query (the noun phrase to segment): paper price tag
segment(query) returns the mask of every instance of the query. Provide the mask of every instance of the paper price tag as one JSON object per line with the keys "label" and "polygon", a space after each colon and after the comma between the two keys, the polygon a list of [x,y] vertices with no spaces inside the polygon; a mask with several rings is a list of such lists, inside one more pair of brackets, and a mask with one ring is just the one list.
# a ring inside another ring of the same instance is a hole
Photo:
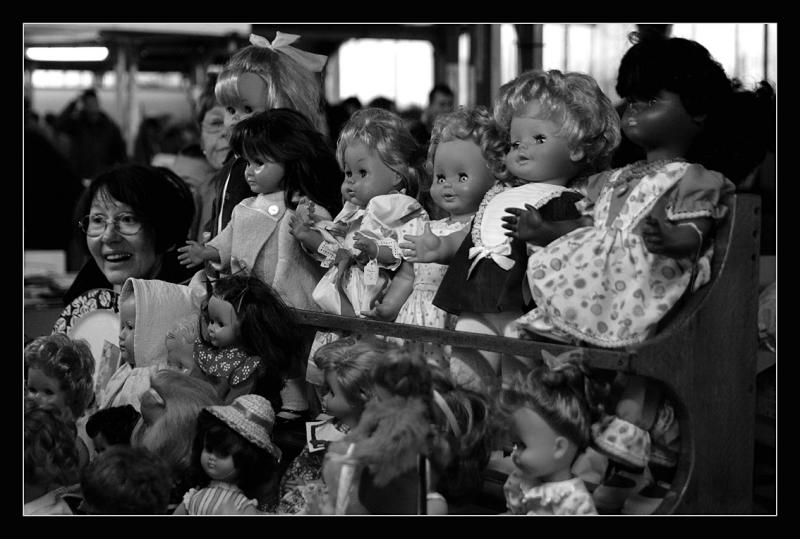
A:
{"label": "paper price tag", "polygon": [[363,270],[364,274],[364,281],[367,286],[376,285],[378,282],[379,270],[377,262],[375,259],[371,259],[366,265]]}

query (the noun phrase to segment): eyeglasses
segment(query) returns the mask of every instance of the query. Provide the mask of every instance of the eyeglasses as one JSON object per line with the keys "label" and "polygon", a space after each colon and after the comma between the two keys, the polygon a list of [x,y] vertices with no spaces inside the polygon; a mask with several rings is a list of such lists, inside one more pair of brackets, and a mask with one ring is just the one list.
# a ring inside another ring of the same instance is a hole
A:
{"label": "eyeglasses", "polygon": [[102,235],[109,224],[113,224],[113,226],[120,234],[131,236],[140,232],[143,226],[140,220],[134,214],[120,214],[111,219],[109,219],[102,215],[88,215],[82,218],[78,223],[79,228],[89,237],[96,237]]}
{"label": "eyeglasses", "polygon": [[218,134],[223,132],[226,128],[223,120],[217,119],[218,120],[206,121],[201,122],[201,128],[204,133],[211,134]]}

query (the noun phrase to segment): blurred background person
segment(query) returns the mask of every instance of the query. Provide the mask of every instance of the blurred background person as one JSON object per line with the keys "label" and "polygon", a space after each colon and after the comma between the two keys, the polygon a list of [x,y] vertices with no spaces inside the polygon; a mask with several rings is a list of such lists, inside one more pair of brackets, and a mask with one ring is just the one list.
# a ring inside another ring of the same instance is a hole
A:
{"label": "blurred background person", "polygon": [[454,93],[450,87],[444,84],[436,84],[429,93],[428,98],[428,106],[422,113],[420,121],[413,123],[410,128],[411,133],[420,145],[427,147],[429,142],[434,122],[439,115],[452,112],[454,108]]}

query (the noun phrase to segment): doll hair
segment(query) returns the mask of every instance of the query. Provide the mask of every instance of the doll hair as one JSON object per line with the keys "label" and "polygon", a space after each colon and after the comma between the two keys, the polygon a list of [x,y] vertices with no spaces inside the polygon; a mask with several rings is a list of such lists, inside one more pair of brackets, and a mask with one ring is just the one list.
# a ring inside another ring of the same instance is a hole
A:
{"label": "doll hair", "polygon": [[504,158],[508,151],[507,143],[502,138],[493,118],[486,107],[478,106],[472,109],[468,109],[461,107],[456,111],[438,116],[433,126],[426,165],[428,170],[431,174],[438,145],[455,140],[467,140],[472,141],[479,146],[483,155],[487,162],[487,166],[495,177],[504,179],[508,173],[505,169]]}
{"label": "doll hair", "polygon": [[503,388],[501,392],[500,405],[503,409],[504,414],[509,415],[521,407],[526,407],[536,412],[555,431],[577,445],[580,452],[589,446],[591,439],[591,424],[599,419],[603,411],[602,401],[608,395],[608,385],[599,382],[577,354],[572,354],[557,367],[551,368],[545,363],[533,369],[525,375],[519,374],[512,381],[509,388]]}
{"label": "doll hair", "polygon": [[586,175],[606,168],[610,162],[613,151],[621,140],[618,115],[611,102],[592,77],[586,74],[574,72],[563,73],[558,70],[529,70],[502,86],[494,107],[494,118],[507,141],[512,117],[522,114],[533,99],[539,101],[541,117],[562,126],[558,135],[564,137],[571,150],[583,149],[584,153],[585,170],[581,174]]}
{"label": "doll hair", "polygon": [[[196,468],[201,470],[200,458],[204,448],[215,453],[232,456],[234,465],[239,472],[235,482],[248,497],[255,497],[257,488],[265,483],[272,477],[278,466],[276,459],[265,450],[260,448],[235,431],[221,420],[209,412],[204,410],[198,417],[196,435],[194,439],[192,454],[193,463]],[[202,488],[208,485],[211,479],[204,475],[199,484]]]}
{"label": "doll hair", "polygon": [[130,445],[132,431],[141,416],[139,412],[131,405],[126,405],[97,410],[88,420],[86,424],[86,432],[92,439],[101,433],[109,445]]}
{"label": "doll hair", "polygon": [[237,155],[254,158],[267,158],[284,166],[284,175],[281,181],[281,188],[285,190],[285,205],[295,210],[299,196],[305,196],[324,207],[333,215],[338,214],[342,206],[340,188],[341,173],[334,154],[326,140],[301,113],[291,109],[281,108],[261,112],[243,120],[234,126],[231,136],[231,147]]}
{"label": "doll hair", "polygon": [[616,91],[622,98],[646,100],[653,98],[662,90],[678,94],[685,109],[690,115],[703,117],[703,128],[685,157],[688,161],[699,163],[709,169],[719,171],[736,183],[742,180],[761,160],[774,139],[774,123],[770,124],[770,118],[774,119],[774,90],[767,82],[760,83],[755,91],[741,90],[739,82],[730,80],[722,67],[701,44],[691,40],[680,38],[641,40],[635,32],[630,38],[635,43],[625,54],[620,63]]}
{"label": "doll hair", "polygon": [[157,455],[147,449],[117,446],[109,449],[94,459],[90,465],[83,471],[81,479],[81,491],[89,511],[93,514],[143,515],[154,514],[161,515],[167,512],[171,488],[170,471],[165,461]]}
{"label": "doll hair", "polygon": [[433,385],[430,367],[421,354],[415,353],[404,347],[388,346],[382,358],[373,368],[373,382],[375,387],[379,386],[384,388],[392,395],[403,397],[421,397],[427,405],[432,403],[432,395]]}
{"label": "doll hair", "polygon": [[31,399],[25,399],[24,426],[24,479],[27,484],[44,486],[57,485],[64,486],[77,483],[79,475],[79,456],[76,444],[76,429],[73,422],[65,416],[65,412],[54,406],[41,404]]}
{"label": "doll hair", "polygon": [[348,146],[360,143],[376,153],[385,165],[400,176],[407,195],[416,198],[420,190],[424,191],[429,180],[424,168],[424,158],[423,151],[411,134],[401,118],[396,114],[380,108],[366,108],[355,112],[342,129],[337,144],[336,157],[340,167],[344,170],[344,155]]}
{"label": "doll hair", "polygon": [[167,333],[166,338],[171,337],[184,343],[189,344],[193,344],[200,335],[198,315],[191,315],[179,319],[171,328]]}
{"label": "doll hair", "polygon": [[[131,437],[131,446],[136,447],[144,447],[162,457],[170,467],[175,478],[179,477],[189,472],[191,462],[192,442],[194,440],[197,418],[203,407],[220,404],[217,394],[213,386],[204,380],[174,371],[162,369],[151,376],[150,382],[151,388],[163,401],[164,413],[152,424],[145,424]],[[142,400],[150,399],[149,392],[142,395]]]}
{"label": "doll hair", "polygon": [[321,106],[320,81],[317,75],[286,55],[263,47],[249,45],[233,54],[218,77],[215,91],[218,101],[225,107],[237,106],[241,101],[238,91],[238,79],[244,72],[259,75],[266,87],[265,109],[278,108],[291,108],[303,114],[320,133],[325,133],[325,121]]}
{"label": "doll hair", "polygon": [[239,345],[247,354],[259,356],[261,372],[254,392],[264,396],[276,410],[281,410],[281,400],[280,393],[291,366],[302,360],[302,355],[305,350],[304,335],[294,315],[274,289],[255,277],[237,274],[214,281],[213,295],[233,305],[239,324]]}
{"label": "doll hair", "polygon": [[64,334],[58,333],[50,335],[38,337],[24,348],[25,376],[27,380],[29,370],[33,368],[41,370],[43,374],[58,381],[60,389],[65,393],[67,405],[74,419],[81,417],[94,398],[93,378],[95,367],[95,362],[88,344],[82,340],[73,340]]}
{"label": "doll hair", "polygon": [[374,365],[379,362],[381,355],[379,348],[373,344],[348,338],[344,338],[327,344],[319,348],[315,355],[314,360],[318,367],[326,374],[333,374],[340,386],[345,399],[352,405],[363,408],[371,397],[373,393],[371,372]]}

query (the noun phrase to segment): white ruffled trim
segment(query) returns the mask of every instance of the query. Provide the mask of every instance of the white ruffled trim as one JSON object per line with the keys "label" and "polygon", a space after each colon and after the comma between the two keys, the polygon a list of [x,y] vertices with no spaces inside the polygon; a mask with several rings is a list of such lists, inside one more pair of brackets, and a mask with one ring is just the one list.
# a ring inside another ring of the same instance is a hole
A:
{"label": "white ruffled trim", "polygon": [[384,246],[389,247],[391,251],[392,255],[396,260],[396,262],[390,265],[386,265],[380,264],[385,268],[392,271],[397,269],[401,265],[403,261],[402,254],[400,250],[399,245],[395,239],[389,238],[383,238],[385,239],[376,240],[377,247]]}
{"label": "white ruffled trim", "polygon": [[320,243],[317,249],[317,252],[325,257],[321,263],[321,267],[326,268],[330,268],[335,259],[339,246],[335,244],[328,242],[324,241]]}

